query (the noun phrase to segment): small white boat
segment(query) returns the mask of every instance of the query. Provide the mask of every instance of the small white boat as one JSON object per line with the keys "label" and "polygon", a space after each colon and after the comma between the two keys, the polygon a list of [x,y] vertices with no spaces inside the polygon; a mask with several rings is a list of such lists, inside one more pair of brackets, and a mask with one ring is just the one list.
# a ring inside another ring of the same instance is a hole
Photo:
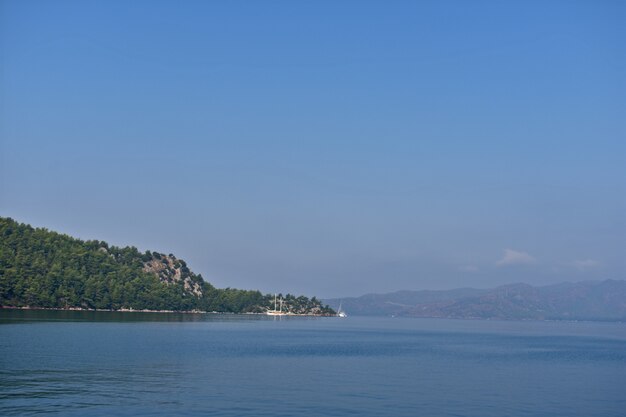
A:
{"label": "small white boat", "polygon": [[347,316],[347,314],[343,311],[342,310],[342,306],[341,301],[338,310],[336,316],[342,318],[346,318]]}

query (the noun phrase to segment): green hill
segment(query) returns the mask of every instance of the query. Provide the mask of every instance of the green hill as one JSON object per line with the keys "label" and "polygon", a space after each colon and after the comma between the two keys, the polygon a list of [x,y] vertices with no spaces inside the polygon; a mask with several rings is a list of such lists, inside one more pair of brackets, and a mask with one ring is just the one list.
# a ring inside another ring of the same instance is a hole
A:
{"label": "green hill", "polygon": [[[0,306],[54,308],[162,310],[188,311],[192,310],[243,313],[248,312],[261,313],[272,307],[274,296],[264,295],[258,291],[231,289],[217,289],[189,269],[184,261],[173,256],[149,251],[142,253],[134,247],[119,248],[97,240],[85,241],[47,230],[19,223],[10,218],[0,217]],[[288,294],[284,297],[284,309],[297,314],[332,315],[333,311],[315,298],[298,297]]]}

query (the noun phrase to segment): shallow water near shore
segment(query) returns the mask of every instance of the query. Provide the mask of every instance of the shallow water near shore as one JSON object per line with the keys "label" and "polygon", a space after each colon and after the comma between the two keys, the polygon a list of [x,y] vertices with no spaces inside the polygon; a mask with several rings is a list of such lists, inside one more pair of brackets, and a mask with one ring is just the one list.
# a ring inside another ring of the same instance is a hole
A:
{"label": "shallow water near shore", "polygon": [[626,406],[626,323],[522,322],[353,317],[347,319],[304,317],[279,318],[243,315],[0,310],[0,415],[141,416],[476,416],[622,416]]}

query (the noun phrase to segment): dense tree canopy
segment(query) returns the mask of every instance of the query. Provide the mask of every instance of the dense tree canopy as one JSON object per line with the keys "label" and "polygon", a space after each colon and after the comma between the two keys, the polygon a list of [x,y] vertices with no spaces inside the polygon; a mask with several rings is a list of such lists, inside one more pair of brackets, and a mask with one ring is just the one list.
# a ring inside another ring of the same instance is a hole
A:
{"label": "dense tree canopy", "polygon": [[[272,307],[274,296],[264,295],[258,291],[231,289],[217,289],[189,270],[185,262],[168,255],[151,252],[140,253],[135,247],[119,248],[98,240],[84,241],[61,234],[19,223],[9,218],[0,217],[0,306],[63,308],[159,310],[194,310],[228,312],[263,312]],[[285,310],[297,313],[333,314],[332,310],[315,299],[288,295],[284,297]],[[160,260],[165,264],[161,269],[171,275],[152,273],[145,265],[154,265],[154,260]],[[169,278],[176,272],[176,281]],[[190,291],[190,286],[196,287],[196,292]]]}

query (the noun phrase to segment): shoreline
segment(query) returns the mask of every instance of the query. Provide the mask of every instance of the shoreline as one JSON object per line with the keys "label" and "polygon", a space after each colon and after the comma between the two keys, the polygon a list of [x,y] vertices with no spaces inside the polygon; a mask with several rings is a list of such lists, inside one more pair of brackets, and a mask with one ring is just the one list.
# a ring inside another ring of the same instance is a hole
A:
{"label": "shoreline", "polygon": [[[58,308],[50,307],[37,307],[25,306],[21,307],[15,306],[0,306],[0,310],[20,310],[35,311],[39,310],[46,311],[72,311],[95,312],[108,312],[131,313],[142,313],[183,314],[214,314],[253,315],[270,316],[265,313],[244,312],[244,313],[210,311],[192,310],[156,310],[144,309],[140,310],[132,309],[91,309],[79,307]],[[292,313],[290,314],[284,314],[280,317],[288,316],[303,317],[336,317],[332,315],[310,314],[298,314]]]}
{"label": "shoreline", "polygon": [[77,307],[60,308],[52,307],[40,307],[24,306],[20,307],[16,306],[0,306],[0,310],[27,310],[32,311],[36,310],[53,311],[75,311],[98,312],[107,312],[150,313],[173,313],[196,314],[224,314],[219,312],[208,312],[197,310],[187,310],[183,311],[169,310],[155,310],[145,309],[141,310],[129,309],[93,309]]}

